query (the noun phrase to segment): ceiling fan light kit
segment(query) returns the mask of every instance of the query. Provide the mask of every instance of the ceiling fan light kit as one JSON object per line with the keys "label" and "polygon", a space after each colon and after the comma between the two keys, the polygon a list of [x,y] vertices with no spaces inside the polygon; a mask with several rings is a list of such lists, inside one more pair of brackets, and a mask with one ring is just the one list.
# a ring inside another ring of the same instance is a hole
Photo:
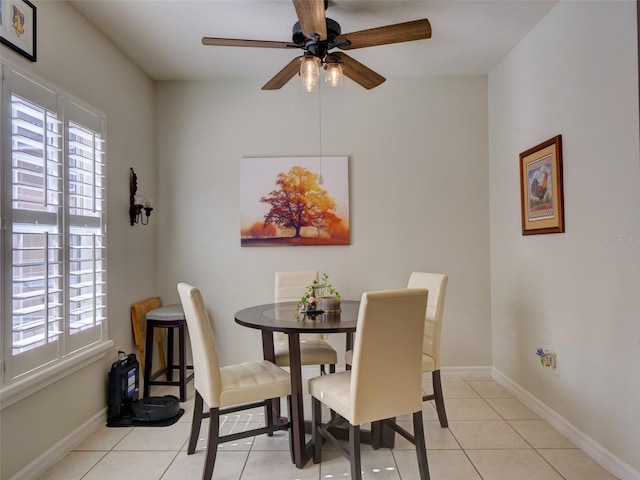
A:
{"label": "ceiling fan light kit", "polygon": [[305,54],[300,60],[300,70],[301,84],[303,89],[308,92],[312,92],[318,89],[319,85],[320,65],[321,62],[319,58],[309,54]]}
{"label": "ceiling fan light kit", "polygon": [[336,61],[337,62],[325,63],[324,67],[326,71],[325,72],[325,83],[332,87],[337,87],[342,86],[343,82],[343,71],[342,64]]}
{"label": "ceiling fan light kit", "polygon": [[374,88],[386,81],[384,77],[342,52],[330,52],[334,49],[348,50],[431,38],[431,25],[427,19],[422,19],[349,33],[342,35],[340,25],[335,20],[325,17],[325,10],[328,2],[324,0],[292,0],[298,20],[293,27],[292,42],[286,42],[234,39],[206,37],[202,39],[203,45],[291,49],[296,48],[304,50],[303,55],[292,60],[262,87],[263,90],[276,90],[281,88],[298,73],[300,75],[303,89],[310,92],[318,88],[320,66],[324,65],[326,85],[341,86],[344,75],[368,90]]}

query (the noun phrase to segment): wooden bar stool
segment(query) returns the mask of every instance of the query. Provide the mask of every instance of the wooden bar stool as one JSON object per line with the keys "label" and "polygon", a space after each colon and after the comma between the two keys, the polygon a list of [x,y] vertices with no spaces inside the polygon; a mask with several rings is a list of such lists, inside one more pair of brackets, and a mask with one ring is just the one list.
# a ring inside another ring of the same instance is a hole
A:
{"label": "wooden bar stool", "polygon": [[[149,397],[151,385],[159,385],[180,386],[180,401],[186,401],[186,383],[193,379],[193,372],[187,377],[187,369],[193,370],[193,366],[186,365],[186,321],[181,303],[166,306],[149,311],[146,315],[147,326],[144,368],[144,388],[143,397]],[[167,329],[167,339],[168,343],[166,368],[160,370],[152,374],[152,368],[154,329],[163,328]],[[178,329],[178,364],[174,365],[174,329]],[[178,381],[173,380],[173,370],[178,370]],[[158,377],[166,374],[166,380],[158,380]]]}

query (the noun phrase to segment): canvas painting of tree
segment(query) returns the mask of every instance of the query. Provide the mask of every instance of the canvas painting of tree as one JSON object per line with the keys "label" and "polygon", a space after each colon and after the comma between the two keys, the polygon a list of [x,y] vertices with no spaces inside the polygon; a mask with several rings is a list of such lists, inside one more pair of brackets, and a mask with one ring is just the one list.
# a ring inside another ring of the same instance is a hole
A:
{"label": "canvas painting of tree", "polygon": [[348,157],[248,157],[240,159],[240,173],[241,246],[322,245],[346,245],[350,244],[349,217]]}

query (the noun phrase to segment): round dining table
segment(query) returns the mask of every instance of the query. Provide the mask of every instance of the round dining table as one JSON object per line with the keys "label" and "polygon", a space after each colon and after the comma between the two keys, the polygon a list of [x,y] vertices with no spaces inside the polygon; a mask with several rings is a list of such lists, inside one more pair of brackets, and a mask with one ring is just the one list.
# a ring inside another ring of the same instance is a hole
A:
{"label": "round dining table", "polygon": [[316,313],[303,314],[297,311],[297,302],[273,303],[249,307],[239,311],[235,315],[235,321],[242,326],[261,330],[262,334],[263,353],[264,359],[274,362],[275,358],[273,332],[282,332],[288,335],[290,362],[290,370],[292,395],[291,404],[291,430],[293,449],[293,460],[298,468],[303,468],[312,456],[313,443],[305,441],[305,425],[303,405],[303,392],[300,351],[300,334],[311,333],[346,333],[346,350],[352,349],[353,334],[356,330],[360,301],[342,300],[340,313]]}

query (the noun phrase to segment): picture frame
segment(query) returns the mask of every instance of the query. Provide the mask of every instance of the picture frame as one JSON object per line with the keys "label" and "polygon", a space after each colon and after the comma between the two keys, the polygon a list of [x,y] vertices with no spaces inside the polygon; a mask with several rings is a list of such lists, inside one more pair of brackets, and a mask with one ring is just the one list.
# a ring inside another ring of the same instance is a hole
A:
{"label": "picture frame", "polygon": [[522,235],[561,233],[565,231],[563,180],[562,135],[558,135],[523,152],[519,155],[520,163],[520,179],[521,201]]}
{"label": "picture frame", "polygon": [[240,242],[242,247],[350,245],[349,189],[348,156],[324,156],[319,157],[242,157],[239,162],[240,218]]}
{"label": "picture frame", "polygon": [[36,35],[37,31],[36,12],[36,6],[28,0],[0,0],[0,42],[33,62],[37,61],[37,50]]}

